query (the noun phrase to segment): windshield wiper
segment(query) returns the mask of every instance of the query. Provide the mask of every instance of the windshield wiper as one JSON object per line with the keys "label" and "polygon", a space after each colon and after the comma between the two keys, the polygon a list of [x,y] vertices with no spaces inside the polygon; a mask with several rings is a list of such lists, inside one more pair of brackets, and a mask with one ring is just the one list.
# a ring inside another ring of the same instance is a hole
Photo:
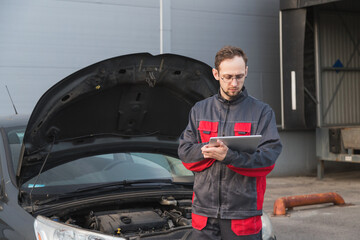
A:
{"label": "windshield wiper", "polygon": [[[115,190],[118,189],[123,189],[127,187],[133,187],[138,184],[144,184],[140,187],[145,187],[145,186],[153,188],[156,187],[163,187],[165,183],[166,185],[173,184],[177,183],[173,183],[172,179],[145,179],[143,180],[125,180],[117,182],[112,182],[97,184],[85,187],[78,188],[74,191],[68,192],[54,196],[50,198],[41,200],[38,200],[33,204],[38,206],[41,205],[60,200],[70,198],[82,196],[83,194],[87,194],[96,190],[97,194]],[[143,185],[147,183],[149,185]]]}
{"label": "windshield wiper", "polygon": [[144,184],[163,183],[173,183],[172,179],[144,179],[142,180],[125,180],[117,182],[113,182],[98,184],[79,188],[72,192],[73,193],[87,192],[89,191],[107,188],[117,187],[121,187],[131,186],[135,184]]}

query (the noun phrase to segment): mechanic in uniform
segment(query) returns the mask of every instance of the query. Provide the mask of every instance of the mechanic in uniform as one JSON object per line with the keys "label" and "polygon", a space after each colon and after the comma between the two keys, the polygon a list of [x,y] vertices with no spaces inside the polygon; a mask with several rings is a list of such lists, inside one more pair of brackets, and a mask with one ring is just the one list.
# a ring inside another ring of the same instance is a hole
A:
{"label": "mechanic in uniform", "polygon": [[[244,81],[248,74],[247,57],[243,50],[237,47],[226,46],[217,52],[215,59],[215,67],[212,71],[214,78],[221,84],[218,94],[196,103],[190,111],[188,125],[181,135],[178,153],[185,167],[195,173],[192,213],[192,228],[191,239],[202,240],[222,239],[227,240],[241,239],[243,240],[262,239],[262,224],[261,219],[264,196],[266,185],[266,175],[270,173],[273,168],[282,148],[277,129],[274,113],[270,106],[249,95],[244,85]],[[219,136],[233,136],[236,135],[263,135],[255,153],[240,152],[230,149],[218,139],[217,145],[208,145],[210,137]]]}

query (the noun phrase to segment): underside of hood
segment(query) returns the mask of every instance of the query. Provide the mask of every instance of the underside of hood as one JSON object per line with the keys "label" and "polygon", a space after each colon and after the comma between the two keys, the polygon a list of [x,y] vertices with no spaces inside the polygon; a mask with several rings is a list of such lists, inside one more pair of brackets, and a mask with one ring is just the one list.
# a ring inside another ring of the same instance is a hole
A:
{"label": "underside of hood", "polygon": [[48,155],[43,171],[76,158],[92,154],[123,150],[139,150],[143,149],[157,151],[162,148],[166,150],[176,152],[176,143],[179,136],[186,126],[189,112],[194,103],[215,94],[218,90],[218,83],[212,76],[211,67],[204,63],[187,57],[171,54],[166,54],[154,56],[147,53],[142,53],[116,57],[96,63],[78,71],[59,82],[48,90],[39,100],[32,113],[28,123],[24,138],[21,158],[17,174],[21,184],[38,174],[46,156]]}

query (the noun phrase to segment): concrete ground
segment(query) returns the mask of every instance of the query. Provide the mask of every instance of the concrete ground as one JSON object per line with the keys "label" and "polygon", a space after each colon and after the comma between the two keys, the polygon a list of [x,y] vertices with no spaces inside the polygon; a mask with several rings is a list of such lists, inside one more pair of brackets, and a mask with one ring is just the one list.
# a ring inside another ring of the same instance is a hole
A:
{"label": "concrete ground", "polygon": [[[323,180],[319,180],[315,177],[271,177],[267,178],[267,187],[264,204],[264,210],[267,212],[271,219],[275,234],[278,240],[360,240],[360,171],[352,171],[354,172],[330,173],[325,173]],[[345,201],[345,206],[337,206],[331,203],[296,207],[291,210],[288,210],[286,216],[273,216],[273,208],[275,200],[281,197],[312,194],[319,193],[325,193],[327,192],[334,192],[340,195]]]}

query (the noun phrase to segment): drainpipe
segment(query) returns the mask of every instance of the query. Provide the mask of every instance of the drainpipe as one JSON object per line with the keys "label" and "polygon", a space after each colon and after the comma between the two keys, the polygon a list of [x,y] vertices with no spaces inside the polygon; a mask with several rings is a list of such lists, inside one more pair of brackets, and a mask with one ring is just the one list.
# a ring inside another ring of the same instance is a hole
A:
{"label": "drainpipe", "polygon": [[167,53],[171,53],[171,0],[160,0],[160,54]]}

